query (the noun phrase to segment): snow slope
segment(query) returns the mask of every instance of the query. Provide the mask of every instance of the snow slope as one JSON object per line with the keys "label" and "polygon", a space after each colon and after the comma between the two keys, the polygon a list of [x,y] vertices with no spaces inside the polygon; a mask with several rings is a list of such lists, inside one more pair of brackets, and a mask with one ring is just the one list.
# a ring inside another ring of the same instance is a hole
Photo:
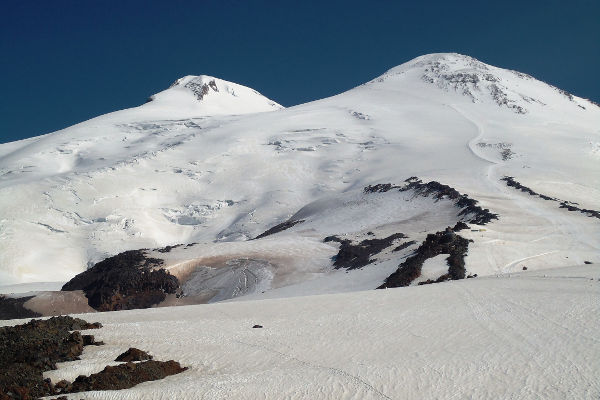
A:
{"label": "snow slope", "polygon": [[[600,108],[589,101],[571,95],[524,74],[493,67],[466,56],[443,53],[423,56],[397,67],[359,87],[333,97],[285,109],[247,88],[210,77],[184,77],[144,106],[108,114],[51,134],[0,146],[0,282],[5,284],[41,281],[65,281],[93,263],[124,250],[198,242],[201,249],[217,248],[228,260],[247,257],[266,240],[280,253],[300,254],[297,265],[311,265],[304,277],[287,283],[297,285],[297,290],[269,287],[287,295],[364,289],[382,280],[385,274],[375,264],[349,273],[343,283],[329,261],[337,248],[322,243],[325,220],[316,221],[311,229],[296,228],[261,240],[247,241],[313,204],[325,215],[330,204],[373,183],[400,183],[412,176],[447,184],[475,199],[500,217],[481,231],[463,233],[466,238],[474,240],[466,260],[468,272],[482,275],[570,265],[587,261],[600,262],[600,221],[507,186],[500,178],[508,175],[539,193],[579,204],[581,208],[600,210]],[[348,208],[349,212],[326,222],[337,235],[346,230],[361,234],[358,215],[373,210]],[[439,209],[422,210],[433,216],[425,226],[405,227],[405,234],[419,238],[440,228]],[[396,267],[401,255],[382,266],[386,273]],[[302,283],[313,277],[311,285]]]}
{"label": "snow slope", "polygon": [[207,115],[208,116],[252,113],[277,110],[283,107],[252,89],[235,83],[204,75],[196,76],[189,75],[177,80],[167,89],[150,97],[149,102],[144,108],[155,111],[164,112],[167,108],[180,113],[182,108],[195,117]]}
{"label": "snow slope", "polygon": [[[417,287],[271,300],[249,301],[92,314],[83,318],[101,322],[105,327],[91,332],[106,345],[86,347],[80,361],[62,363],[57,370],[45,373],[54,381],[100,371],[120,353],[131,346],[146,350],[160,360],[174,359],[191,368],[184,373],[122,391],[94,392],[72,395],[72,399],[258,399],[537,399],[591,399],[600,397],[600,345],[597,335],[600,324],[600,274],[596,265],[586,265],[487,277]],[[263,324],[263,329],[251,329],[254,324]]]}

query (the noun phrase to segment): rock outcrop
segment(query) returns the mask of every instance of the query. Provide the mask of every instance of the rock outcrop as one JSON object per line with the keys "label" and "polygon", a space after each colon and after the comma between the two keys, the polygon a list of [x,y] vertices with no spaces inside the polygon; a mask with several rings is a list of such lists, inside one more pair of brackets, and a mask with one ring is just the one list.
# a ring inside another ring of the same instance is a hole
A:
{"label": "rock outcrop", "polygon": [[166,294],[174,294],[179,287],[178,279],[165,270],[160,268],[163,260],[147,257],[145,250],[131,250],[106,259],[98,263],[91,268],[77,275],[62,287],[62,291],[83,290],[90,306],[99,311],[110,311],[130,309],[147,308],[164,301]]}

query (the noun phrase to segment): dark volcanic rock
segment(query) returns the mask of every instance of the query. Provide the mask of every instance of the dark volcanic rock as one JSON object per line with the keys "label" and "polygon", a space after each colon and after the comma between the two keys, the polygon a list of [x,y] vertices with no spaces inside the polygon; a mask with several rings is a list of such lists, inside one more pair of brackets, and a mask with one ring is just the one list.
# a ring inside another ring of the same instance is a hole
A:
{"label": "dark volcanic rock", "polygon": [[484,209],[477,205],[477,201],[468,197],[468,196],[460,193],[453,188],[435,181],[424,183],[417,178],[413,177],[406,180],[408,184],[399,190],[404,191],[412,190],[417,194],[426,197],[432,196],[438,200],[445,198],[455,200],[454,204],[461,210],[458,215],[464,217],[467,222],[480,225],[484,225],[499,217],[497,214],[491,213],[489,209]]}
{"label": "dark volcanic rock", "polygon": [[425,197],[433,196],[437,200],[445,198],[453,200],[456,207],[460,208],[459,216],[462,216],[467,222],[481,225],[486,224],[495,219],[498,219],[498,215],[490,212],[489,209],[484,209],[477,205],[477,201],[468,197],[467,195],[463,195],[453,188],[435,181],[424,183],[416,177],[411,177],[405,180],[406,186],[397,186],[390,183],[373,185],[369,185],[363,189],[363,193],[383,193],[391,190],[396,189],[402,192],[412,190],[418,195]]}
{"label": "dark volcanic rock", "polygon": [[128,350],[118,356],[115,361],[125,362],[140,361],[151,360],[153,357],[146,352],[135,348],[129,348]]}
{"label": "dark volcanic rock", "polygon": [[393,249],[392,251],[395,252],[403,250],[415,244],[417,242],[413,241],[408,241],[403,243],[402,243]]}
{"label": "dark volcanic rock", "polygon": [[507,186],[516,188],[523,192],[527,193],[532,196],[536,196],[541,198],[545,200],[548,200],[561,203],[560,204],[559,208],[564,208],[570,211],[575,211],[586,215],[589,217],[594,217],[600,219],[600,211],[589,209],[584,209],[576,206],[577,203],[573,203],[548,196],[538,193],[527,187],[521,184],[512,177],[508,176],[504,176],[501,180],[505,182]]}
{"label": "dark volcanic rock", "polygon": [[[167,253],[171,251],[172,249],[177,248],[181,246],[183,246],[183,244],[176,244],[178,245],[167,246],[163,248],[157,249],[158,252],[163,253]],[[188,247],[187,245],[186,247]]]}
{"label": "dark volcanic rock", "polygon": [[348,240],[343,240],[333,236],[328,237],[324,239],[325,242],[334,241],[340,242],[341,244],[339,251],[335,259],[334,265],[336,269],[341,268],[354,269],[362,267],[372,262],[371,257],[374,255],[391,246],[396,239],[407,237],[401,233],[396,233],[385,238],[377,239],[366,239],[357,244],[353,244]]}
{"label": "dark volcanic rock", "polygon": [[0,295],[0,320],[16,319],[23,318],[32,318],[39,317],[42,315],[24,307],[23,304],[34,296],[23,297],[19,298],[12,298]]}
{"label": "dark volcanic rock", "polygon": [[96,341],[94,336],[92,335],[82,335],[83,342],[84,346],[87,346],[92,345],[97,346],[104,345],[104,342],[100,341]]}
{"label": "dark volcanic rock", "polygon": [[304,222],[304,220],[288,220],[273,227],[264,232],[256,237],[255,239],[259,239],[279,232],[286,230],[296,225],[297,224]]}
{"label": "dark volcanic rock", "polygon": [[76,330],[98,328],[101,324],[90,324],[83,320],[69,317],[54,317],[47,320],[34,320],[22,325],[0,328],[0,399],[32,399],[57,393],[49,380],[44,380],[42,373],[48,370],[56,369],[56,363],[60,362],[77,360],[83,350],[84,340],[81,334]]}
{"label": "dark volcanic rock", "polygon": [[469,226],[463,222],[462,221],[458,221],[452,229],[453,232],[458,232],[465,229],[469,229]]}
{"label": "dark volcanic rock", "polygon": [[99,311],[111,311],[127,309],[147,308],[164,300],[167,294],[175,293],[179,286],[177,278],[164,269],[155,269],[164,262],[159,259],[146,257],[144,250],[131,250],[106,259],[98,263],[91,268],[77,275],[63,286],[62,291],[83,290],[88,300],[89,305]]}
{"label": "dark volcanic rock", "polygon": [[558,199],[547,196],[540,194],[525,186],[516,181],[513,177],[508,176],[504,176],[501,180],[506,182],[506,185],[510,187],[514,187],[514,188],[533,196],[537,196],[545,200],[557,201]]}
{"label": "dark volcanic rock", "polygon": [[[98,323],[90,324],[83,320],[69,317],[54,317],[47,320],[33,320],[26,324],[0,328],[0,400],[30,400],[53,395],[93,390],[127,389],[142,382],[160,379],[187,370],[174,361],[143,361],[139,363],[128,362],[115,367],[107,366],[102,372],[88,376],[79,376],[74,383],[63,380],[53,385],[49,379],[43,379],[43,372],[56,368],[56,363],[61,362],[78,360],[85,344],[97,344],[91,335],[83,335],[77,330],[98,328],[102,326]],[[116,360],[147,360],[152,357],[140,350],[131,348]]]}
{"label": "dark volcanic rock", "polygon": [[559,208],[565,208],[569,211],[576,211],[586,215],[590,217],[594,217],[600,219],[600,211],[593,210],[589,209],[583,209],[575,206],[571,203],[570,205],[567,201],[562,201],[560,204]]}
{"label": "dark volcanic rock", "polygon": [[386,184],[382,184],[370,185],[364,188],[364,193],[382,193],[387,192],[393,189],[397,189],[401,187],[400,186],[396,186],[391,184],[392,183],[388,183]]}
{"label": "dark volcanic rock", "polygon": [[180,366],[178,362],[171,360],[166,362],[149,360],[138,363],[129,362],[121,365],[105,367],[103,371],[89,376],[79,376],[72,384],[71,393],[96,390],[117,390],[130,388],[140,383],[162,379],[168,376],[180,373],[188,369]]}
{"label": "dark volcanic rock", "polygon": [[434,257],[440,254],[449,254],[447,261],[449,266],[448,273],[439,278],[435,282],[439,282],[452,279],[453,280],[465,278],[466,270],[465,271],[464,259],[468,249],[469,241],[453,232],[452,228],[448,227],[445,231],[438,232],[434,234],[429,234],[426,239],[413,254],[404,261],[393,274],[392,273],[378,289],[407,286],[421,275],[422,266],[427,259]]}

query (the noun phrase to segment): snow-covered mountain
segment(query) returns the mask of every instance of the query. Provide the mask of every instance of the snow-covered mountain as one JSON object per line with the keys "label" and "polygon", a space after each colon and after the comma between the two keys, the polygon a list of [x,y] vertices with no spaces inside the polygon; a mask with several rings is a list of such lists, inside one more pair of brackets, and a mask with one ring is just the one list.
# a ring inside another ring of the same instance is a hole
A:
{"label": "snow-covered mountain", "polygon": [[[471,242],[465,261],[467,274],[485,275],[600,261],[600,220],[593,215],[600,207],[600,107],[519,72],[494,67],[466,56],[455,54],[431,54],[414,59],[365,84],[337,96],[285,109],[250,88],[207,76],[185,76],[142,106],[107,114],[48,135],[0,145],[0,282],[5,284],[35,282],[66,281],[98,261],[126,250],[196,243],[167,252],[153,251],[173,273],[190,280],[189,293],[215,301],[244,294],[256,298],[377,288],[429,235],[462,221],[471,226],[460,234]],[[452,199],[413,188],[402,189],[410,177],[448,185],[498,216],[483,226]],[[344,239],[351,245],[392,237],[387,248],[373,254],[361,268],[337,269],[332,258],[338,255]],[[445,255],[428,258],[423,267],[422,280],[435,279],[447,271]],[[393,190],[364,190],[370,185],[389,184],[399,187]],[[252,241],[264,232],[287,221],[281,230]],[[324,242],[329,235],[338,239]]]}
{"label": "snow-covered mountain", "polygon": [[277,110],[283,107],[252,89],[235,83],[204,75],[198,76],[186,76],[177,80],[167,89],[150,97],[146,108],[162,110],[187,108],[194,117],[252,113]]}

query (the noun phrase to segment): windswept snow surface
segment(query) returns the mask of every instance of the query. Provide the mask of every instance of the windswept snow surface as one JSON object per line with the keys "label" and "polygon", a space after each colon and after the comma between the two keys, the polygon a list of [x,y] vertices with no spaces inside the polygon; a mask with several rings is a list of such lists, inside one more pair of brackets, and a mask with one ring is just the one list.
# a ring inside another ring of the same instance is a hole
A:
{"label": "windswept snow surface", "polygon": [[[600,397],[600,343],[597,333],[600,328],[600,273],[597,266],[587,265],[542,271],[531,271],[415,287],[340,294],[126,311],[84,315],[88,319],[101,321],[103,328],[91,332],[106,345],[86,347],[80,361],[59,364],[58,369],[44,374],[55,381],[97,372],[130,346],[148,351],[160,360],[174,359],[191,368],[184,373],[122,391],[92,392],[70,395],[74,399],[419,399],[593,399]],[[263,329],[251,329],[254,324],[261,324]]]}
{"label": "windswept snow surface", "polygon": [[[334,202],[373,183],[400,183],[412,176],[447,184],[477,200],[500,217],[479,232],[464,231],[464,236],[473,240],[466,261],[468,272],[482,275],[570,265],[587,261],[600,262],[600,221],[506,186],[500,179],[507,175],[538,192],[579,204],[581,208],[600,210],[600,107],[521,73],[497,68],[458,54],[431,54],[410,61],[361,86],[330,98],[285,109],[248,88],[207,76],[186,76],[142,106],[108,114],[54,133],[0,146],[0,283],[5,284],[67,280],[99,260],[125,250],[197,242],[205,249],[219,243],[221,253],[237,253],[233,244],[243,242],[248,249],[266,239],[280,242],[279,253],[302,251],[298,264],[311,265],[306,276],[316,277],[313,288],[334,274],[329,257],[335,255],[335,247],[311,260],[311,251],[294,243],[311,241],[317,249],[326,231],[363,233],[357,214],[338,212],[341,219],[317,220],[265,239],[247,241],[311,205],[313,214],[324,218]],[[330,281],[327,291],[373,287],[398,265],[396,260],[347,273],[364,282],[364,286],[349,278],[346,285]],[[414,222],[413,231],[399,231],[416,239],[434,231],[446,216],[437,206],[425,211],[432,218]],[[266,259],[255,255],[236,254],[236,258]],[[307,286],[292,293],[315,292]]]}

